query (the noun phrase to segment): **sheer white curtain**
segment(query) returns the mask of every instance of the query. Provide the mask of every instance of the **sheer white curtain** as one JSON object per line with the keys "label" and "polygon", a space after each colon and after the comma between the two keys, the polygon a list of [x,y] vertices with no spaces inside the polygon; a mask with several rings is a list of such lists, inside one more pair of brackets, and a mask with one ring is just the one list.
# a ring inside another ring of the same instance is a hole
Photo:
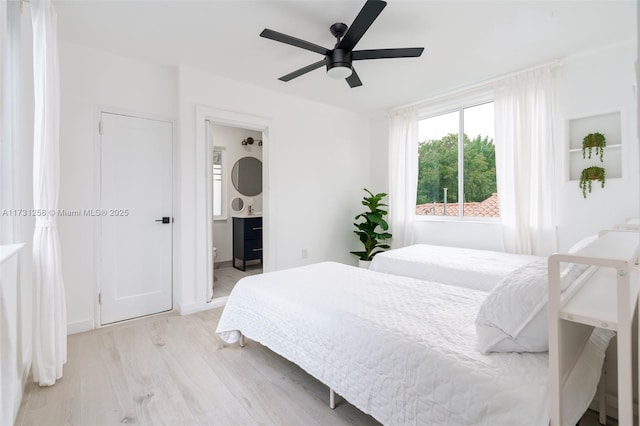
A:
{"label": "sheer white curtain", "polygon": [[[13,193],[12,188],[13,173],[11,160],[13,149],[13,141],[12,132],[14,127],[13,116],[15,104],[13,100],[15,99],[14,92],[16,88],[12,84],[11,74],[16,62],[10,52],[10,45],[13,39],[9,25],[9,8],[12,4],[3,0],[0,4],[0,210],[9,209],[13,207],[11,202]],[[12,217],[4,216],[0,218],[0,244],[13,243]]]}
{"label": "sheer white curtain", "polygon": [[33,379],[41,385],[52,385],[63,375],[63,366],[67,358],[66,335],[66,311],[59,239],[55,213],[58,202],[59,168],[59,77],[57,39],[57,15],[50,0],[31,0],[31,10],[33,30],[34,92],[34,143],[33,176],[34,208],[38,211],[52,212],[46,216],[38,216],[36,220],[33,243],[34,289],[34,324]]}
{"label": "sheer white curtain", "polygon": [[390,231],[393,235],[391,243],[393,249],[413,244],[414,238],[414,230],[417,190],[418,168],[418,122],[416,109],[411,108],[390,112],[389,119],[389,217]]}
{"label": "sheer white curtain", "polygon": [[555,166],[553,133],[554,85],[553,73],[550,66],[505,79],[497,84],[495,99],[495,139],[497,180],[504,249],[511,253],[547,255],[556,250]]}

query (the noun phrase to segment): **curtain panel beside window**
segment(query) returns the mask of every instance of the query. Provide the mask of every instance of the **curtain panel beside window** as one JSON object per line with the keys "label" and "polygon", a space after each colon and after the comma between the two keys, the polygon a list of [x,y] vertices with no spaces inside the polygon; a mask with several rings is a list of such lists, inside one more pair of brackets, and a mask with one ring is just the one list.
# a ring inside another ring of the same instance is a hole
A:
{"label": "curtain panel beside window", "polygon": [[414,240],[414,229],[417,193],[418,168],[418,123],[417,112],[415,108],[407,108],[390,113],[389,118],[389,217],[390,231],[393,235],[391,243],[392,248],[398,248],[413,244]]}
{"label": "curtain panel beside window", "polygon": [[60,244],[55,213],[58,205],[59,181],[59,134],[60,112],[59,77],[57,38],[57,18],[55,10],[50,0],[31,0],[31,9],[33,29],[34,91],[34,138],[33,183],[34,210],[50,212],[47,216],[37,216],[33,241],[34,290],[34,337],[33,360],[33,380],[41,385],[53,385],[62,375],[67,356],[66,336],[67,330],[65,296],[62,272]]}
{"label": "curtain panel beside window", "polygon": [[555,170],[553,130],[554,98],[554,74],[549,65],[545,67],[505,79],[496,84],[495,97],[495,140],[497,185],[504,249],[509,253],[548,255],[556,251],[556,209]]}

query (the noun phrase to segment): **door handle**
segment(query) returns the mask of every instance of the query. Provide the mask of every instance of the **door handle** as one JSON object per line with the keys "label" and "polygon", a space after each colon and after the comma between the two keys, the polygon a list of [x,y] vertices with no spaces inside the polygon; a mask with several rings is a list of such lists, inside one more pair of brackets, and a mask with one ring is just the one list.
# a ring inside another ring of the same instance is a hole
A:
{"label": "door handle", "polygon": [[171,217],[162,217],[162,219],[158,219],[154,221],[159,222],[160,222],[164,224],[168,224],[173,222],[173,218]]}

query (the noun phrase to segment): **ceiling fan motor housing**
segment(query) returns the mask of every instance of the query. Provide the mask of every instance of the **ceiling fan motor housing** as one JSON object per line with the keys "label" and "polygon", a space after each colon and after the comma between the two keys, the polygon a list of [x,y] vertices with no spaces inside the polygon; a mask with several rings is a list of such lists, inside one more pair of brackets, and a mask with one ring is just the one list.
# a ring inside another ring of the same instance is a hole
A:
{"label": "ceiling fan motor housing", "polygon": [[333,68],[338,67],[346,67],[352,70],[352,52],[347,50],[341,49],[335,49],[328,52],[326,56],[326,63],[327,71]]}

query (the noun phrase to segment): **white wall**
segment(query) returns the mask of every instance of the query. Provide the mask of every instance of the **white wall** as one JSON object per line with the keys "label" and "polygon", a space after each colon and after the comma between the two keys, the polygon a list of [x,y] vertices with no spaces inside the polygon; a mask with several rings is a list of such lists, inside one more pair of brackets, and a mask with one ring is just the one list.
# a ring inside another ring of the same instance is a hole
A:
{"label": "white wall", "polygon": [[[99,207],[95,179],[99,170],[99,152],[97,148],[97,108],[102,107],[115,108],[130,112],[156,115],[173,119],[176,115],[176,74],[175,69],[124,58],[104,52],[72,44],[61,42],[59,46],[61,85],[60,188],[59,209],[89,209]],[[62,251],[63,274],[66,291],[69,333],[84,331],[94,327],[95,307],[96,260],[94,256],[94,231],[98,219],[89,217],[60,217],[58,220]]]}
{"label": "white wall", "polygon": [[388,120],[385,114],[377,114],[370,118],[371,128],[371,170],[370,179],[371,183],[369,188],[373,193],[388,192],[388,168],[389,170],[388,157],[389,152],[388,149]]}
{"label": "white wall", "polygon": [[258,146],[257,142],[252,145],[242,145],[241,141],[249,137],[255,140],[261,140],[263,135],[259,132],[235,127],[212,124],[212,141],[214,146],[227,148],[223,151],[223,181],[225,186],[223,190],[226,194],[225,201],[227,212],[227,218],[223,220],[215,220],[213,227],[213,244],[217,249],[218,255],[216,262],[232,261],[232,217],[237,214],[230,207],[231,201],[238,196],[245,202],[245,210],[240,214],[245,215],[249,204],[253,203],[253,208],[258,212],[262,212],[263,207],[262,194],[251,197],[244,196],[237,191],[231,182],[231,172],[234,165],[241,157],[252,157],[262,160],[262,147]]}
{"label": "white wall", "polygon": [[[640,167],[638,160],[637,110],[634,90],[635,78],[636,42],[630,41],[604,49],[568,58],[557,72],[557,105],[560,142],[557,153],[568,167],[567,150],[568,138],[567,119],[588,116],[611,111],[622,111],[622,144],[623,174],[626,167],[627,173],[620,179],[607,179],[605,188],[601,189],[599,184],[594,185],[593,191],[584,199],[577,181],[569,181],[567,171],[563,170],[558,195],[559,248],[563,250],[568,248],[579,239],[632,217],[639,217],[640,181]],[[605,156],[613,155],[613,151],[605,151]]]}
{"label": "white wall", "polygon": [[[264,189],[265,241],[265,269],[280,269],[323,260],[333,260],[356,264],[356,259],[347,252],[357,248],[358,242],[352,232],[352,220],[361,207],[362,188],[368,186],[370,181],[370,129],[367,117],[333,107],[285,95],[215,76],[199,70],[181,67],[179,71],[180,146],[179,159],[181,171],[181,235],[178,240],[180,254],[181,308],[184,313],[198,308],[206,298],[206,236],[199,234],[197,224],[205,221],[202,197],[206,195],[199,177],[195,175],[198,147],[195,142],[195,110],[198,105],[258,117],[269,123],[269,138],[263,149],[266,178]],[[302,248],[308,249],[308,258],[301,258]]]}
{"label": "white wall", "polygon": [[[620,179],[607,180],[605,189],[594,186],[593,192],[584,200],[577,181],[569,181],[566,169],[559,170],[557,186],[558,230],[559,250],[567,250],[576,240],[640,214],[640,201],[637,126],[637,112],[633,89],[634,81],[634,62],[636,58],[636,42],[632,40],[603,49],[566,58],[557,70],[556,85],[556,154],[559,164],[567,165],[568,136],[566,132],[566,121],[570,118],[580,117],[620,109],[623,113],[622,133],[627,173]],[[419,217],[415,229],[416,242],[497,250],[503,249],[499,224],[470,221],[454,222],[439,220],[425,220]],[[381,151],[385,142],[372,130],[374,143]],[[375,128],[380,128],[379,124],[375,123]]]}

